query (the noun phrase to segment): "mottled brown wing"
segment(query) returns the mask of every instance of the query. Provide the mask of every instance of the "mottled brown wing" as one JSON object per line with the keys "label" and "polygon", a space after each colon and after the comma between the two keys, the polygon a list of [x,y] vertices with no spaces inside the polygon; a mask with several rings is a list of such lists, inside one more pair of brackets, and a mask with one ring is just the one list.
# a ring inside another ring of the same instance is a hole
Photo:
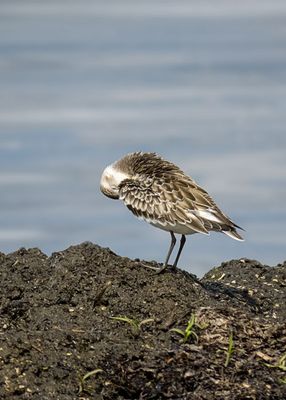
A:
{"label": "mottled brown wing", "polygon": [[181,173],[181,176],[172,181],[171,187],[173,187],[173,192],[176,197],[179,198],[178,205],[183,209],[188,211],[188,215],[191,214],[191,220],[195,215],[203,225],[206,230],[222,231],[236,239],[241,240],[243,239],[235,230],[236,227],[241,228],[232,222],[218,207],[214,201],[207,192],[198,185],[189,177]]}
{"label": "mottled brown wing", "polygon": [[157,226],[159,224],[169,230],[174,226],[177,232],[187,231],[189,233],[195,231],[203,233],[207,233],[212,230],[217,231],[222,231],[235,239],[243,240],[241,236],[236,232],[236,225],[220,210],[206,191],[199,186],[178,167],[153,153],[134,153],[127,156],[128,160],[125,157],[121,162],[120,168],[126,168],[126,162],[129,167],[128,171],[133,179],[124,180],[119,187],[119,195],[126,205],[137,217],[142,218],[149,222],[153,223]]}
{"label": "mottled brown wing", "polygon": [[209,232],[204,225],[202,219],[198,216],[189,212],[194,208],[193,202],[196,200],[189,190],[190,186],[185,181],[177,182],[177,180],[168,174],[159,178],[141,180],[137,179],[129,179],[122,182],[119,192],[120,198],[131,211],[139,218],[141,218],[151,223],[159,223],[163,227],[167,225],[172,226],[178,225],[183,225],[194,231],[207,234]]}

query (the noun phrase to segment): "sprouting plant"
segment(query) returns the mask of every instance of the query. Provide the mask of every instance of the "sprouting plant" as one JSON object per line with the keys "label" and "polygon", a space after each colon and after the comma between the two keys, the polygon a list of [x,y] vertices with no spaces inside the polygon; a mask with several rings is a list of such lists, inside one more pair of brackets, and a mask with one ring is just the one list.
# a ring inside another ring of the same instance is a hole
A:
{"label": "sprouting plant", "polygon": [[[264,363],[264,365],[270,368],[276,368],[282,370],[284,372],[286,372],[286,353],[281,357],[280,358],[276,364],[274,364]],[[286,384],[286,377],[284,377],[279,379],[279,382],[283,384]]]}
{"label": "sprouting plant", "polygon": [[229,341],[228,348],[226,354],[226,359],[224,365],[226,367],[228,367],[230,361],[233,353],[234,351],[234,346],[233,333],[231,332],[229,337]]}
{"label": "sprouting plant", "polygon": [[286,372],[286,352],[279,360],[276,364],[272,364],[266,363],[263,364],[267,366],[268,367],[273,368],[277,368],[281,370]]}
{"label": "sprouting plant", "polygon": [[86,380],[90,378],[90,377],[98,374],[104,372],[102,369],[96,369],[87,373],[82,377],[80,378],[78,394],[81,394],[84,390],[84,385]]}
{"label": "sprouting plant", "polygon": [[277,368],[281,369],[281,370],[286,372],[286,352],[279,360],[278,365],[277,363]]}
{"label": "sprouting plant", "polygon": [[109,317],[112,319],[119,321],[128,323],[131,327],[133,334],[138,335],[141,329],[142,325],[155,321],[151,318],[140,321],[134,318],[131,318],[124,316],[123,317],[119,316],[117,317]]}
{"label": "sprouting plant", "polygon": [[198,341],[198,336],[194,330],[195,327],[197,327],[201,329],[205,328],[205,325],[204,327],[197,323],[195,314],[192,314],[190,320],[189,320],[185,329],[186,330],[182,330],[177,328],[171,328],[173,329],[169,330],[177,333],[182,336],[182,341],[183,343],[187,343],[190,338],[193,337],[197,343]]}

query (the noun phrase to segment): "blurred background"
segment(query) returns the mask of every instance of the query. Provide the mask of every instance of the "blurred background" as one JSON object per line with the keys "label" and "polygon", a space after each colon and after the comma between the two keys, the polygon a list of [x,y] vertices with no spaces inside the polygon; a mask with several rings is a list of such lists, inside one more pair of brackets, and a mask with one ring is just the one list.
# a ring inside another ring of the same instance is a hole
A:
{"label": "blurred background", "polygon": [[245,229],[245,242],[241,243],[219,234],[189,236],[179,266],[200,275],[227,259],[247,257],[272,265],[285,260],[286,214],[286,2],[258,0],[207,0],[145,1],[123,0],[53,0],[45,1],[1,0],[0,15],[0,252],[11,252],[22,246],[39,247],[48,254],[85,241],[91,241],[111,249],[122,256],[164,261],[169,244],[169,234],[136,219],[121,202],[107,199],[99,192],[99,179],[105,166],[132,151],[155,151],[178,165],[208,191],[225,213]]}

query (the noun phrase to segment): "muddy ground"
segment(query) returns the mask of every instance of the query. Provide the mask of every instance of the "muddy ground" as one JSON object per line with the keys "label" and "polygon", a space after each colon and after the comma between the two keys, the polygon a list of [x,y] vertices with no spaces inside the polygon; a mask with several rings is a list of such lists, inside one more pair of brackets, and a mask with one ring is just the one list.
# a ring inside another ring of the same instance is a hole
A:
{"label": "muddy ground", "polygon": [[77,399],[216,399],[286,399],[286,263],[273,267],[264,266],[254,260],[233,260],[213,269],[200,281],[195,281],[191,275],[179,270],[157,275],[136,261],[119,257],[111,251],[90,243],[85,243],[47,257],[38,249],[21,249],[9,255],[0,254],[0,399],[66,400]]}

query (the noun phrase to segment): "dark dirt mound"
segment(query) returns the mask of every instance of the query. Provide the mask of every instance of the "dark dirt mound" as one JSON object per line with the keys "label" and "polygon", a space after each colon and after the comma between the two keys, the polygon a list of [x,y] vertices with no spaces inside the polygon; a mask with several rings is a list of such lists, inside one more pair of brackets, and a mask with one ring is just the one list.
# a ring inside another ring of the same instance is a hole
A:
{"label": "dark dirt mound", "polygon": [[8,255],[0,254],[0,291],[1,295],[0,318],[0,398],[7,399],[157,399],[286,399],[286,263],[271,268],[251,260],[233,260],[211,270],[201,281],[197,281],[188,273],[178,270],[156,275],[135,261],[118,256],[111,251],[89,243],[85,243],[47,257],[39,249],[21,250]]}

